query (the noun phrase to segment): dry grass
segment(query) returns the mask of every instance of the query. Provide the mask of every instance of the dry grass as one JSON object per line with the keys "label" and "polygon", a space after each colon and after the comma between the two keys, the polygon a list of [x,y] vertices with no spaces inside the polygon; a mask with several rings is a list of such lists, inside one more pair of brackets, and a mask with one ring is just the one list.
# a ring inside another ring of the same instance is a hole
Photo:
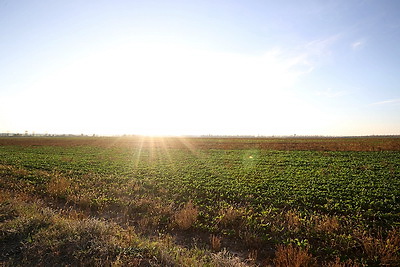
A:
{"label": "dry grass", "polygon": [[145,217],[144,217],[137,220],[137,225],[138,229],[139,229],[144,232],[151,230],[154,227],[155,223],[152,219],[153,218]]}
{"label": "dry grass", "polygon": [[5,202],[9,199],[10,199],[11,195],[10,193],[2,189],[0,189],[0,203]]}
{"label": "dry grass", "polygon": [[263,242],[261,237],[259,234],[255,233],[250,229],[244,229],[243,231],[239,231],[239,236],[241,239],[243,245],[249,248],[255,249],[259,249],[263,246]]}
{"label": "dry grass", "polygon": [[252,265],[256,265],[256,263],[258,256],[258,250],[251,250],[248,254],[246,261],[250,264]]}
{"label": "dry grass", "polygon": [[220,214],[220,218],[218,222],[220,224],[221,224],[226,227],[227,226],[233,226],[239,224],[241,219],[245,213],[245,210],[243,209],[238,209],[231,206],[230,207],[221,209],[219,213]]}
{"label": "dry grass", "polygon": [[276,252],[274,262],[275,267],[297,267],[316,266],[315,260],[310,253],[309,255],[308,249],[302,249],[298,247],[293,246],[293,244],[287,245],[279,245]]}
{"label": "dry grass", "polygon": [[347,261],[343,262],[341,262],[339,257],[338,256],[334,262],[329,262],[323,265],[326,267],[359,267],[360,265],[354,262],[352,261],[354,260],[348,259]]}
{"label": "dry grass", "polygon": [[221,247],[221,238],[217,236],[213,235],[210,235],[210,239],[211,247],[213,251],[220,251]]}
{"label": "dry grass", "polygon": [[320,215],[322,216],[317,216],[313,217],[313,219],[315,222],[315,223],[314,227],[316,231],[332,233],[338,231],[340,227],[340,224],[338,218],[335,216],[331,217],[326,215]]}
{"label": "dry grass", "polygon": [[213,261],[214,266],[223,267],[245,267],[250,266],[244,262],[238,257],[229,252],[225,249],[223,249],[223,250],[217,253],[212,255]]}
{"label": "dry grass", "polygon": [[358,238],[360,242],[365,253],[370,261],[385,266],[400,266],[400,229],[396,228],[389,231],[386,238],[383,238],[381,233],[378,233],[378,237],[373,236],[364,232],[365,233],[358,233]]}
{"label": "dry grass", "polygon": [[47,190],[49,194],[55,197],[64,198],[66,198],[70,191],[71,183],[68,179],[57,174],[55,174],[51,179],[47,185]]}
{"label": "dry grass", "polygon": [[28,193],[35,192],[36,189],[35,186],[24,179],[19,179],[30,175],[30,172],[28,170],[17,167],[10,165],[6,165],[0,164],[0,187],[2,188],[6,188],[7,190],[22,193]]}
{"label": "dry grass", "polygon": [[193,205],[192,201],[190,201],[186,203],[186,204],[183,208],[176,213],[174,217],[176,225],[180,228],[180,229],[185,230],[189,229],[197,220],[198,214],[199,213],[198,208]]}
{"label": "dry grass", "polygon": [[286,223],[288,227],[289,230],[295,231],[299,231],[302,224],[301,219],[301,218],[296,211],[290,210],[286,212],[285,217]]}
{"label": "dry grass", "polygon": [[3,194],[0,205],[0,214],[4,213],[3,221],[0,225],[0,266],[136,266],[203,266],[207,265],[218,266],[218,261],[214,264],[212,256],[207,252],[197,249],[188,249],[175,244],[171,238],[163,237],[148,239],[139,236],[132,227],[123,228],[115,223],[94,218],[83,218],[73,211],[65,210],[58,211],[45,207],[45,202],[27,203]]}
{"label": "dry grass", "polygon": [[123,255],[118,255],[116,259],[111,265],[113,267],[122,267],[129,266],[134,267],[143,266],[141,264],[143,260],[144,259],[138,258],[130,258],[129,256]]}

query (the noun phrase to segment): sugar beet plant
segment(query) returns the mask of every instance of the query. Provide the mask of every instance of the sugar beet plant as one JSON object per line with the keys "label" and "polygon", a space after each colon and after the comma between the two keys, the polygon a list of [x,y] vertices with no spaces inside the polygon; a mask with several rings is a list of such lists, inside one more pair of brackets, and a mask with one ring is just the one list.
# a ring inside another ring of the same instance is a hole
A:
{"label": "sugar beet plant", "polygon": [[164,146],[150,147],[127,147],[67,146],[0,146],[1,189],[32,195],[52,201],[65,203],[76,209],[85,210],[98,215],[107,214],[122,223],[134,225],[144,232],[162,231],[180,235],[179,231],[194,235],[198,231],[211,234],[210,240],[218,240],[218,247],[229,247],[233,240],[240,240],[240,249],[251,251],[253,256],[272,260],[275,248],[279,248],[279,254],[287,247],[296,252],[297,248],[315,257],[309,262],[342,261],[370,265],[378,264],[395,265],[399,263],[400,165],[400,153],[396,151],[285,151],[252,148],[246,149],[212,149],[180,148]]}

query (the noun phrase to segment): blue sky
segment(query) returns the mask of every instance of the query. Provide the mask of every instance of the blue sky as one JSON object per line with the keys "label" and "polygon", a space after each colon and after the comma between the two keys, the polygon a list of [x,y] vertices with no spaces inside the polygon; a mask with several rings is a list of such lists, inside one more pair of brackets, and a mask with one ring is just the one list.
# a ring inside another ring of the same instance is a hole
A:
{"label": "blue sky", "polygon": [[4,1],[0,2],[0,132],[12,132],[110,134],[173,134],[330,135],[355,135],[400,134],[400,2],[395,0],[305,1],[21,1]]}

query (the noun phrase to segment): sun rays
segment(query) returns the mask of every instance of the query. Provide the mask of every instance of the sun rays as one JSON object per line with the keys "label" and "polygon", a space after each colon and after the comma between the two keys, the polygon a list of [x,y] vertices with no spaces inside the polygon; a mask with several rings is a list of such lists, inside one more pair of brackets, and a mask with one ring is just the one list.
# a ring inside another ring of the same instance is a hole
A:
{"label": "sun rays", "polygon": [[200,147],[198,147],[194,138],[180,137],[175,137],[142,135],[140,136],[131,136],[119,137],[112,141],[110,146],[126,146],[130,148],[131,152],[132,167],[136,169],[140,169],[140,162],[145,161],[156,165],[158,164],[169,165],[171,169],[177,168],[176,167],[177,154],[172,152],[179,150],[188,150],[193,157],[200,159],[205,159],[206,155],[202,152]]}

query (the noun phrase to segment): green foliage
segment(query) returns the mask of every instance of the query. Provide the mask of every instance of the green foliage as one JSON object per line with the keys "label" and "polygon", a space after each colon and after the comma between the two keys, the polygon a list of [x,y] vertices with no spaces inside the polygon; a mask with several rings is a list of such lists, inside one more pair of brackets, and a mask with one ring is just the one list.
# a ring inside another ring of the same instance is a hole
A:
{"label": "green foliage", "polygon": [[[193,149],[162,146],[132,147],[99,147],[87,146],[0,146],[0,186],[4,189],[23,192],[42,197],[56,198],[80,208],[98,212],[106,212],[127,221],[134,221],[144,229],[169,229],[178,211],[191,199],[198,210],[197,222],[191,227],[240,239],[251,247],[261,247],[266,244],[293,244],[323,257],[328,254],[351,256],[363,258],[361,245],[352,229],[356,229],[386,235],[392,228],[399,227],[400,201],[400,152],[393,151],[286,151],[255,149]],[[41,225],[25,224],[38,230]],[[21,229],[20,233],[26,233],[27,229]]]}

